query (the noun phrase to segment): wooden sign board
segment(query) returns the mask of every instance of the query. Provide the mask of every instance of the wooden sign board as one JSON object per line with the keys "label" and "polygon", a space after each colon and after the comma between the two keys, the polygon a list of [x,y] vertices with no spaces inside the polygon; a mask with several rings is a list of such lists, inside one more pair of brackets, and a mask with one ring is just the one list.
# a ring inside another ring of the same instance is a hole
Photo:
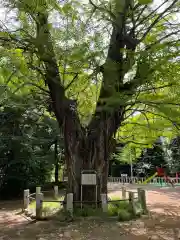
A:
{"label": "wooden sign board", "polygon": [[81,176],[81,184],[84,185],[97,185],[97,178],[96,174],[92,173],[94,174],[87,173],[83,173]]}

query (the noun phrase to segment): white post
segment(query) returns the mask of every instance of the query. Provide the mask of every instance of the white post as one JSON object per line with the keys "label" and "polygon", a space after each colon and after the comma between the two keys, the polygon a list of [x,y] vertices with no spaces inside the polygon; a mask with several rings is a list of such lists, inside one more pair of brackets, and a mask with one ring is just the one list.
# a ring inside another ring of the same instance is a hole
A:
{"label": "white post", "polygon": [[43,197],[44,199],[43,193],[37,193],[36,196],[36,219],[41,219],[42,217],[43,203]]}
{"label": "white post", "polygon": [[101,194],[101,197],[102,209],[104,213],[107,212],[108,212],[108,205],[107,198],[107,194]]}
{"label": "white post", "polygon": [[67,211],[71,213],[72,216],[73,214],[73,193],[68,193],[67,196],[66,209]]}
{"label": "white post", "polygon": [[122,190],[122,199],[126,199],[126,189],[123,185]]}
{"label": "white post", "polygon": [[58,188],[58,186],[54,186],[54,197],[57,198],[58,198],[59,193]]}
{"label": "white post", "polygon": [[36,195],[40,193],[41,193],[41,187],[36,187]]}
{"label": "white post", "polygon": [[29,189],[25,189],[27,190],[24,190],[24,210],[27,209],[28,209],[29,203],[29,197],[30,193]]}

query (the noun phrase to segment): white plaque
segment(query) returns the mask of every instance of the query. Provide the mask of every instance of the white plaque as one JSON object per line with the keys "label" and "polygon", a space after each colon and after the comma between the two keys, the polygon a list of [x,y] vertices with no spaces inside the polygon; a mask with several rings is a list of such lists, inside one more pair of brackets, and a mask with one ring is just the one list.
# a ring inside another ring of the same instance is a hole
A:
{"label": "white plaque", "polygon": [[84,172],[81,176],[81,184],[84,185],[96,185],[96,174],[88,174],[90,173],[86,174]]}
{"label": "white plaque", "polygon": [[127,174],[121,174],[121,177],[127,177]]}

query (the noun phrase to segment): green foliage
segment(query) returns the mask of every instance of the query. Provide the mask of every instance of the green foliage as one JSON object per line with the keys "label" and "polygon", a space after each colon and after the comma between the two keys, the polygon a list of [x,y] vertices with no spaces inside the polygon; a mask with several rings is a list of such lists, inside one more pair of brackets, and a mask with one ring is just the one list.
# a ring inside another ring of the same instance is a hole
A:
{"label": "green foliage", "polygon": [[153,0],[138,0],[139,4],[145,5],[149,4],[153,2]]}
{"label": "green foliage", "polygon": [[118,212],[118,221],[128,221],[132,219],[132,214],[126,210],[124,209],[120,209]]}
{"label": "green foliage", "polygon": [[[28,99],[28,94],[19,95],[12,93],[13,88],[9,89],[9,95],[8,99],[4,101],[0,111],[0,163],[0,167],[1,177],[0,181],[1,193],[1,197],[11,197],[12,195],[16,196],[21,193],[24,189],[36,184],[43,184],[47,181],[50,181],[55,162],[54,155],[54,151],[51,147],[55,138],[60,136],[56,121],[45,114],[40,105],[34,106],[36,99],[25,102],[24,99]],[[62,148],[62,146],[58,145]]]}
{"label": "green foliage", "polygon": [[180,172],[180,137],[178,136],[171,140],[171,142],[165,147],[167,147],[166,149],[167,157],[168,161],[167,161],[169,168],[171,171],[171,172],[175,174],[176,172]]}
{"label": "green foliage", "polygon": [[[160,167],[162,166],[163,168],[166,167],[167,163],[166,161],[162,143],[161,141],[156,141],[153,146],[154,147],[150,148],[144,149],[140,157],[137,159],[135,168],[138,173],[142,173],[149,176],[155,173],[156,171],[156,166]],[[166,172],[168,173],[169,168],[166,168]]]}
{"label": "green foliage", "polygon": [[[128,221],[137,217],[140,217],[142,213],[142,209],[138,201],[136,204],[137,214],[134,214],[131,207],[129,203],[129,201],[118,201],[118,198],[112,198],[113,202],[110,202],[108,205],[108,213],[109,215],[114,217],[117,216],[118,221]],[[117,203],[116,201],[117,199]]]}

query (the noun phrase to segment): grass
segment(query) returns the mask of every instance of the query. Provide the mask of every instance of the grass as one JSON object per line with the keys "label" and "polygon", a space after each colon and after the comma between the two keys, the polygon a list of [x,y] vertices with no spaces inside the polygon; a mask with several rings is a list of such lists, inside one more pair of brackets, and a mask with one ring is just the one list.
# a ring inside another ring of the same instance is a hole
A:
{"label": "grass", "polygon": [[[55,214],[61,210],[63,209],[61,208],[63,208],[61,203],[59,202],[43,202],[43,217],[51,216]],[[32,201],[29,206],[29,210],[35,214],[36,205],[36,201]],[[56,199],[53,199],[53,197],[50,198],[50,197],[43,199],[46,201],[56,200],[59,201],[63,201],[64,197],[62,196]]]}

